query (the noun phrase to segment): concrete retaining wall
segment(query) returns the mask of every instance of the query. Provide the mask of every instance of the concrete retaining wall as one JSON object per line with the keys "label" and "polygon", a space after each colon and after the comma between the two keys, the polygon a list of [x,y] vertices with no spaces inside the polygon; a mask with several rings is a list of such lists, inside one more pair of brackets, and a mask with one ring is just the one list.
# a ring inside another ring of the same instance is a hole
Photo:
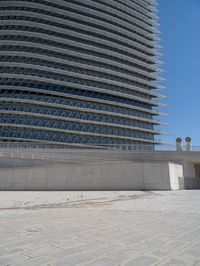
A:
{"label": "concrete retaining wall", "polygon": [[178,177],[183,177],[183,167],[179,165],[171,163],[141,163],[122,162],[118,163],[86,164],[62,164],[25,166],[13,168],[0,168],[0,190],[146,190],[174,190],[179,189],[178,182]]}

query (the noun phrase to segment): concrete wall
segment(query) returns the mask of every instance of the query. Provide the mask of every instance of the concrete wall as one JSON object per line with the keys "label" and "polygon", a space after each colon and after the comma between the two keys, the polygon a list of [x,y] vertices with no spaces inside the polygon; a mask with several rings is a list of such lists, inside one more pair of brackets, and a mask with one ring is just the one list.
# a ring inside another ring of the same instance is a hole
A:
{"label": "concrete wall", "polygon": [[181,165],[170,163],[169,164],[169,172],[170,182],[171,190],[179,190],[180,188],[179,179],[181,176],[182,178],[184,174],[183,170],[183,166]]}
{"label": "concrete wall", "polygon": [[179,188],[179,182],[178,177],[183,177],[183,169],[182,165],[180,165],[172,163],[143,163],[144,175],[144,188],[147,190],[178,190]]}
{"label": "concrete wall", "polygon": [[195,176],[195,167],[194,165],[196,164],[189,162],[184,162],[184,176],[188,178],[194,178]]}
{"label": "concrete wall", "polygon": [[41,165],[27,166],[29,167],[4,168],[0,169],[0,190],[141,190],[145,189],[150,190],[164,190],[179,189],[177,181],[179,176],[183,176],[183,168],[182,166],[170,163],[141,163],[122,162],[118,163],[84,164],[54,164],[41,166]]}
{"label": "concrete wall", "polygon": [[52,162],[39,159],[38,160],[28,159],[10,158],[0,158],[0,172],[3,169],[10,169],[14,168],[14,169],[18,168],[23,169],[21,168],[26,168],[31,167],[29,168],[43,166],[52,165]]}

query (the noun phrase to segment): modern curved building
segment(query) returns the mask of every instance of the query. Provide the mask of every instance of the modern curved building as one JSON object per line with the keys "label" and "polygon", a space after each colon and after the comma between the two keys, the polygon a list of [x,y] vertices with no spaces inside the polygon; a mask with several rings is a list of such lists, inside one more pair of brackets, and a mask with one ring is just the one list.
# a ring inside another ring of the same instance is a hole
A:
{"label": "modern curved building", "polygon": [[162,116],[156,108],[164,106],[156,100],[161,97],[156,91],[163,88],[156,83],[161,79],[156,75],[159,70],[159,52],[156,7],[157,3],[153,0],[0,0],[0,141],[28,141],[85,145],[110,144],[153,145],[159,143],[154,136],[162,134],[154,127],[161,124],[155,117]]}

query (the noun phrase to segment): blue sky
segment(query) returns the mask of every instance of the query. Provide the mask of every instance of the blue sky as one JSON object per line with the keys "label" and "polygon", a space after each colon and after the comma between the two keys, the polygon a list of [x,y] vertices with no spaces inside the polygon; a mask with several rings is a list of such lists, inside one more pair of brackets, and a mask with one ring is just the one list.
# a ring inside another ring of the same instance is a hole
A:
{"label": "blue sky", "polygon": [[175,142],[176,137],[181,136],[183,139],[187,136],[191,136],[193,145],[200,145],[200,0],[158,0],[159,4],[160,20],[161,25],[162,51],[164,55],[162,59],[165,65],[163,67],[166,73],[162,76],[168,80],[164,84],[167,88],[167,90],[162,92],[168,97],[164,102],[169,106],[165,109],[161,110],[170,115],[164,119],[170,126],[164,129],[171,133],[169,136],[163,138],[163,140],[171,143]]}

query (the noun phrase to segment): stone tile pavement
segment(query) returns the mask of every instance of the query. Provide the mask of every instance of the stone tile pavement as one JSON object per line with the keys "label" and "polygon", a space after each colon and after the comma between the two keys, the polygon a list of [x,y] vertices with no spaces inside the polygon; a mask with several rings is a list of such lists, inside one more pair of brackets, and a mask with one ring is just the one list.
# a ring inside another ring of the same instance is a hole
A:
{"label": "stone tile pavement", "polygon": [[0,266],[10,265],[23,266],[37,266],[42,265],[46,266],[97,265],[105,266],[120,265],[132,266],[161,265],[200,265],[200,191],[154,192],[130,192],[0,192]]}

